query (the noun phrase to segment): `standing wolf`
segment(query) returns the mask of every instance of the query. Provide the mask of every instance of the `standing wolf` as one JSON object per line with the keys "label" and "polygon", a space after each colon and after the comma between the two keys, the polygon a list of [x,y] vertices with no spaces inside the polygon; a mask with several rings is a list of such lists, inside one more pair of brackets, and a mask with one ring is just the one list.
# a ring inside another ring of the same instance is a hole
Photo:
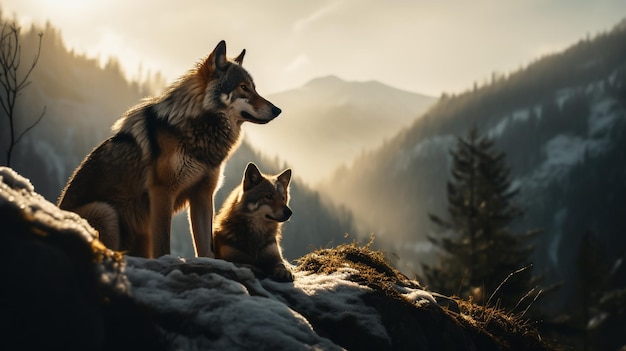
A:
{"label": "standing wolf", "polygon": [[279,115],[281,110],[258,94],[251,76],[242,66],[245,50],[233,60],[226,59],[226,43],[222,40],[209,56],[167,89],[162,95],[148,99],[127,111],[113,126],[114,135],[97,146],[83,161],[71,176],[58,201],[60,208],[78,213],[99,231],[100,239],[107,247],[143,257],[157,257],[170,252],[170,231],[172,215],[188,206],[196,256],[212,256],[211,247],[212,225],[214,209],[213,198],[222,176],[223,165],[240,143],[241,124],[247,121],[259,124],[267,123]]}
{"label": "standing wolf", "polygon": [[223,206],[217,215],[213,241],[215,257],[238,263],[250,265],[268,275],[275,280],[284,281],[293,281],[293,275],[284,263],[280,246],[281,232],[282,223],[290,218],[292,212],[288,206],[289,196],[289,185],[292,170],[288,169],[276,176],[264,176],[253,163],[249,163],[245,171],[241,185],[234,189],[225,201]]}

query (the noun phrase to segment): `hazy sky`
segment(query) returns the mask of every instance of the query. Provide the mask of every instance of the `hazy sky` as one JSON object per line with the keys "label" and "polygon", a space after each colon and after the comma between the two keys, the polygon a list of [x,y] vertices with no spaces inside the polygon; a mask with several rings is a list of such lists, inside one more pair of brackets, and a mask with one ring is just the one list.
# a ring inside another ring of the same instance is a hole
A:
{"label": "hazy sky", "polygon": [[237,55],[243,48],[248,50],[243,64],[254,75],[260,94],[273,93],[300,86],[312,78],[332,74],[347,80],[377,80],[401,89],[438,96],[443,92],[459,92],[471,87],[474,81],[483,82],[494,72],[505,73],[518,69],[543,54],[563,49],[588,35],[592,36],[609,29],[626,16],[626,0],[408,0],[398,1],[344,0],[303,1],[291,0],[252,1],[158,0],[0,0],[5,15],[17,14],[24,24],[34,22],[42,24],[47,20],[60,29],[67,45],[77,51],[104,58],[114,56],[119,58],[127,74],[136,76],[141,61],[144,69],[160,70],[170,81],[182,74],[213,49],[219,40],[226,39],[229,57]]}

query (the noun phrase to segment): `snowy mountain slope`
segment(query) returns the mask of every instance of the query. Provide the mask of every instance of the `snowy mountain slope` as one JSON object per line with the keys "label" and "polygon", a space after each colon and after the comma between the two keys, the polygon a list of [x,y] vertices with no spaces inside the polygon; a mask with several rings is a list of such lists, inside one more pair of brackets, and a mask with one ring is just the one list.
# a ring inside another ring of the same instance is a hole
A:
{"label": "snowy mountain slope", "polygon": [[[167,255],[156,259],[130,257],[108,250],[95,238],[97,234],[83,219],[72,213],[60,210],[36,193],[31,183],[8,167],[0,169],[0,221],[2,225],[3,252],[0,256],[0,272],[6,288],[0,289],[0,347],[24,350],[61,347],[68,350],[127,350],[140,349],[163,350],[385,350],[421,349],[426,350],[499,350],[503,348],[546,350],[552,349],[537,338],[528,325],[510,325],[507,332],[487,329],[488,324],[460,310],[451,299],[436,295],[450,310],[440,308],[433,295],[383,262],[377,253],[349,245],[332,250],[322,250],[310,254],[297,269],[294,283],[281,283],[255,276],[250,269],[236,266],[229,262],[207,258],[182,258]],[[500,316],[496,310],[489,313],[489,320],[512,324],[510,316]]]}
{"label": "snowy mountain slope", "polygon": [[[444,96],[418,120],[380,148],[362,156],[351,166],[340,170],[321,186],[329,197],[352,210],[361,233],[376,233],[379,247],[399,255],[398,266],[408,274],[420,272],[420,262],[434,263],[433,251],[426,238],[428,234],[437,235],[436,228],[428,218],[429,213],[445,217],[447,213],[446,183],[450,175],[450,148],[455,145],[457,136],[464,136],[473,127],[478,127],[479,132],[494,138],[497,149],[506,153],[506,163],[510,166],[513,185],[521,189],[515,203],[525,211],[524,217],[513,225],[521,231],[537,228],[544,230],[535,243],[534,266],[545,274],[549,282],[565,281],[558,303],[572,303],[579,298],[576,285],[576,256],[583,233],[588,230],[598,234],[607,248],[607,259],[615,261],[623,257],[626,243],[623,233],[626,228],[620,219],[626,208],[623,196],[626,192],[624,152],[626,133],[626,28],[619,26],[592,39],[582,40],[564,51],[541,58],[526,67],[485,85],[456,95]],[[618,282],[623,285],[626,279],[622,277]]]}

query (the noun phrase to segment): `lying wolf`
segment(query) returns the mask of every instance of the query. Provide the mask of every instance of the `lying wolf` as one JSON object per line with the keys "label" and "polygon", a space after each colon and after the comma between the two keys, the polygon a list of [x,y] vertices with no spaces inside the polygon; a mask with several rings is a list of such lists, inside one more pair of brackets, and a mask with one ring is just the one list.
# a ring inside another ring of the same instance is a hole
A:
{"label": "lying wolf", "polygon": [[283,260],[280,244],[282,223],[288,220],[293,213],[288,206],[289,196],[289,185],[291,177],[291,170],[287,169],[278,175],[268,176],[261,173],[254,163],[249,163],[245,171],[242,182],[239,186],[232,191],[217,215],[213,237],[213,241],[215,257],[243,264],[250,265],[274,279],[281,281],[293,281],[293,274]]}

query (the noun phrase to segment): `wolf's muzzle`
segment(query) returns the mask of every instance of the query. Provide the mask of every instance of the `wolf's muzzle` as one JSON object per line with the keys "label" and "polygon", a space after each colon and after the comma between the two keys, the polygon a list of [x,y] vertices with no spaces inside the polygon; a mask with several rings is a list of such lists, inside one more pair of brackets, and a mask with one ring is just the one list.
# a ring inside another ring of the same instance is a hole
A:
{"label": "wolf's muzzle", "polygon": [[291,216],[292,215],[292,211],[287,207],[285,207],[282,212],[282,216],[278,217],[278,218],[268,215],[266,215],[267,218],[278,222],[284,222],[288,220]]}

